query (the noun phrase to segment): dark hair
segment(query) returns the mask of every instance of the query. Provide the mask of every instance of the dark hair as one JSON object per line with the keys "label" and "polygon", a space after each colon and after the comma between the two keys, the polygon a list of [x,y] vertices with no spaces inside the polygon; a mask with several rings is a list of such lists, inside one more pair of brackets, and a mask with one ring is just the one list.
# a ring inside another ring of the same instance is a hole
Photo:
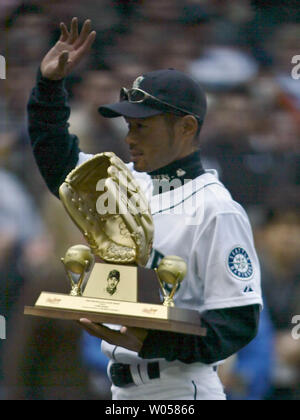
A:
{"label": "dark hair", "polygon": [[117,270],[113,270],[109,273],[108,278],[108,279],[111,278],[116,277],[119,281],[120,277],[120,272]]}

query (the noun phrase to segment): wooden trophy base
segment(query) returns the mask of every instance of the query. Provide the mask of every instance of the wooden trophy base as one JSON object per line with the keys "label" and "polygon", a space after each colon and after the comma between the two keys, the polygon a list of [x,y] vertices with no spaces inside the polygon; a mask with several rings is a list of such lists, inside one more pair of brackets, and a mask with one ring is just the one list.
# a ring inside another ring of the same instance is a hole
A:
{"label": "wooden trophy base", "polygon": [[[142,328],[175,332],[202,336],[206,336],[206,330],[201,327],[201,319],[198,311],[172,307],[163,306],[160,299],[159,286],[154,270],[146,269],[142,267],[124,266],[113,264],[96,263],[88,280],[82,296],[73,296],[65,294],[42,292],[34,306],[25,306],[25,315],[70,320],[78,320],[82,318],[87,318],[96,323],[103,323]],[[111,295],[106,291],[107,279],[113,270],[119,270],[120,280],[116,293]]]}
{"label": "wooden trophy base", "polygon": [[69,320],[78,320],[81,318],[87,318],[93,322],[100,323],[105,323],[150,329],[167,331],[204,336],[206,335],[206,329],[201,328],[201,320],[198,311],[153,304],[118,301],[84,297],[76,297],[62,294],[42,292],[34,307],[26,306],[24,313],[28,315]]}

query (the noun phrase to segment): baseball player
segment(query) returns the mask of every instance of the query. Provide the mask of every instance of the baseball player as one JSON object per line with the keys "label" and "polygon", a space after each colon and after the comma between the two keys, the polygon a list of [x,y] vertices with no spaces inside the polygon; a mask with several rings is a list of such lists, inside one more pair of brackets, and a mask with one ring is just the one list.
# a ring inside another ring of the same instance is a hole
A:
{"label": "baseball player", "polygon": [[107,280],[107,285],[106,290],[110,295],[114,295],[116,293],[118,284],[120,280],[120,272],[117,270],[112,270],[109,274]]}
{"label": "baseball player", "polygon": [[[203,169],[199,149],[199,136],[206,112],[206,97],[198,84],[188,76],[175,70],[168,69],[151,72],[138,76],[130,89],[122,89],[119,102],[98,108],[101,115],[108,118],[124,117],[128,125],[128,133],[125,140],[129,146],[132,161],[128,166],[141,184],[150,201],[155,228],[153,251],[148,264],[149,269],[156,267],[164,256],[177,255],[187,262],[187,276],[175,294],[175,305],[184,308],[195,309],[201,313],[202,325],[207,328],[207,337],[135,328],[111,327],[95,324],[86,319],[81,319],[81,325],[91,334],[102,339],[102,350],[110,359],[108,374],[112,384],[112,397],[116,400],[148,399],[153,400],[221,400],[226,398],[217,373],[218,364],[245,346],[256,336],[262,303],[259,264],[254,245],[250,223],[244,209],[232,199],[230,194],[218,179],[216,171]],[[85,22],[79,35],[77,19],[73,17],[70,33],[65,24],[61,22],[61,38],[43,59],[28,105],[29,131],[36,161],[49,188],[56,195],[66,176],[73,168],[91,158],[79,149],[78,138],[68,132],[68,119],[70,112],[64,87],[64,79],[89,49],[96,37],[89,20]],[[167,191],[164,185],[172,185]]]}

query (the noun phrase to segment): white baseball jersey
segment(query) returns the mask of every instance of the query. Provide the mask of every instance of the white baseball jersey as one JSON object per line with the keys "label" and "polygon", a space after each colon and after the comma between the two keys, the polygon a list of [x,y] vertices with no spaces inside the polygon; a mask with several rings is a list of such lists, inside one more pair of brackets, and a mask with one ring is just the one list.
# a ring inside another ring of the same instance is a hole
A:
{"label": "white baseball jersey", "polygon": [[[147,266],[149,269],[157,266],[163,257],[169,255],[176,255],[184,259],[187,264],[187,275],[177,291],[174,301],[176,306],[201,311],[238,307],[257,304],[262,305],[259,262],[255,249],[251,227],[247,216],[243,208],[233,200],[229,192],[218,179],[217,171],[208,170],[201,176],[175,189],[153,195],[153,181],[148,174],[135,172],[132,164],[128,164],[131,170],[149,199],[155,227],[153,250]],[[147,361],[141,358],[134,352],[102,342],[102,351],[114,362],[130,364],[133,378],[137,387],[119,388],[112,386],[113,399],[193,399],[197,389],[197,399],[225,399],[222,386],[217,375],[210,366],[200,363],[184,364],[179,361],[169,362],[159,358],[161,377],[150,381],[142,371]],[[79,165],[92,156],[80,153]]]}

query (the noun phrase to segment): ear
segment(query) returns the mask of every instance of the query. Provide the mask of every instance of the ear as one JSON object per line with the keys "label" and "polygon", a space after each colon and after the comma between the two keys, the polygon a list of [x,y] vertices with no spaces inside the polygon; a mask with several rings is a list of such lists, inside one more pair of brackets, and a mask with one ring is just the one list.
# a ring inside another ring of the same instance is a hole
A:
{"label": "ear", "polygon": [[182,125],[182,136],[184,136],[186,138],[194,138],[197,132],[198,128],[198,122],[196,118],[192,115],[187,115],[183,117],[181,121]]}

